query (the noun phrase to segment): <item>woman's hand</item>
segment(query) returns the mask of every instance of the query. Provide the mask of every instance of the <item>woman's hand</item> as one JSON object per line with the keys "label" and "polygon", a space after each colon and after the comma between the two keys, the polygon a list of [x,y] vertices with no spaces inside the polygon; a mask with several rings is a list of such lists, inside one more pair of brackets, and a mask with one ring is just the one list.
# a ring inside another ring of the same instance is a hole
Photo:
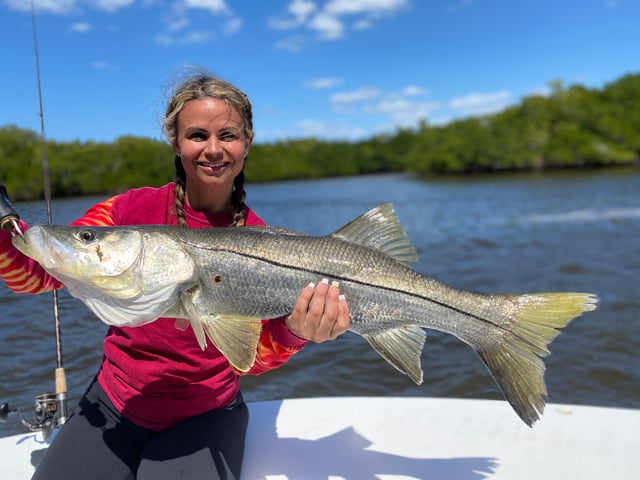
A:
{"label": "woman's hand", "polygon": [[345,297],[340,295],[337,282],[330,283],[325,279],[317,285],[310,284],[302,291],[292,313],[285,320],[287,326],[292,333],[303,339],[317,343],[321,343],[328,340],[332,340],[347,331],[350,325],[349,309]]}

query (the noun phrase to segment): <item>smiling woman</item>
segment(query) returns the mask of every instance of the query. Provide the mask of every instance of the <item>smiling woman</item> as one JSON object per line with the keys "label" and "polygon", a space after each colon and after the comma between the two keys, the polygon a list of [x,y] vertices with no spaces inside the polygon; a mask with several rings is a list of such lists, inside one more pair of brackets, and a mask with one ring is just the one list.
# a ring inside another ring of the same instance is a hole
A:
{"label": "smiling woman", "polygon": [[[184,226],[183,205],[186,200],[194,208],[201,210],[212,210],[229,213],[233,212],[235,225],[242,225],[244,221],[244,164],[254,136],[251,105],[246,95],[225,81],[200,74],[186,81],[176,91],[166,110],[163,129],[176,154],[176,212],[180,226]],[[215,185],[220,188],[208,188]]]}
{"label": "smiling woman", "polygon": [[[237,368],[213,345],[200,342],[192,330],[167,317],[133,328],[112,324],[104,340],[104,356],[98,374],[38,466],[34,479],[66,478],[145,479],[176,478],[178,471],[189,474],[186,478],[239,478],[247,423],[247,409],[239,389],[240,375],[256,375],[280,366],[304,347],[307,341],[321,342],[336,338],[349,328],[349,310],[337,287],[320,282],[300,290],[293,312],[273,319],[256,318],[252,325],[256,341],[249,357],[253,360]],[[175,152],[176,180],[158,188],[146,187],[130,190],[94,205],[73,225],[92,226],[174,225],[176,230],[265,224],[245,203],[244,162],[253,137],[251,107],[246,95],[230,84],[201,71],[179,83],[168,105],[164,130]],[[67,277],[48,274],[44,268],[49,262],[49,257],[43,257],[41,265],[18,252],[11,245],[10,232],[1,231],[0,239],[0,275],[11,289],[17,292],[38,293],[63,287]],[[143,311],[153,300],[147,292],[135,290],[135,281],[122,285],[130,300],[139,302]],[[101,263],[109,253],[106,246],[92,246],[85,256]],[[154,317],[168,315],[174,304],[169,300],[154,313]],[[76,238],[91,244],[94,231],[84,228]],[[119,252],[110,261],[127,261],[127,252]],[[178,252],[167,252],[164,258],[178,261]],[[176,452],[177,446],[187,446],[190,453]],[[28,225],[22,223],[19,227],[29,235]],[[205,449],[210,455],[199,455]]]}
{"label": "smiling woman", "polygon": [[[238,200],[242,199],[244,193],[239,185],[234,185],[234,181],[244,169],[245,153],[249,148],[252,139],[246,138],[241,127],[242,121],[238,113],[226,104],[223,100],[209,98],[189,101],[184,107],[180,116],[179,127],[180,134],[173,145],[179,159],[186,178],[186,199],[192,207],[201,210],[213,210],[230,213],[235,210],[231,194],[234,187],[239,191]],[[219,188],[210,188],[215,185]],[[241,208],[242,202],[238,201]]]}

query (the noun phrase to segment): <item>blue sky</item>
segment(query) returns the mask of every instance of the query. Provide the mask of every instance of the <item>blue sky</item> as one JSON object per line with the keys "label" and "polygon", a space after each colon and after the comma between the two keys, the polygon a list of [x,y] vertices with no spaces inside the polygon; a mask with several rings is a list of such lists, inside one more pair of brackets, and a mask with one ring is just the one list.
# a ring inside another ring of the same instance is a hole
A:
{"label": "blue sky", "polygon": [[[640,19],[640,2],[634,0],[102,0],[35,0],[46,138],[61,141],[112,141],[123,134],[161,139],[160,126],[166,88],[185,65],[200,65],[242,88],[253,102],[256,143],[307,137],[358,140],[401,127],[415,127],[421,119],[433,125],[468,116],[493,113],[518,102],[524,96],[546,92],[552,79],[597,89],[628,73],[640,73],[640,42],[636,33]],[[2,59],[0,125],[13,124],[40,132],[40,123],[30,7],[30,0],[0,0]]]}

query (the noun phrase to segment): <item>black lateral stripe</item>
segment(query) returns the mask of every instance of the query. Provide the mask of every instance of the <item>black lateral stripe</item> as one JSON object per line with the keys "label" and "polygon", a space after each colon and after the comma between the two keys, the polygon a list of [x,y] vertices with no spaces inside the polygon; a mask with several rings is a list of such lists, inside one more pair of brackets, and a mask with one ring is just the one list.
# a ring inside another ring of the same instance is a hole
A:
{"label": "black lateral stripe", "polygon": [[[297,271],[301,271],[320,276],[326,276],[326,272],[294,266],[249,253],[239,252],[231,248],[213,247],[198,245],[182,240],[188,245],[206,250],[223,252],[241,256],[260,261],[265,262],[278,267],[291,269]],[[398,289],[379,285],[374,286],[392,292],[410,296],[427,301],[460,314],[465,315],[486,324],[503,329],[505,328],[484,318],[468,312],[454,306],[429,297]],[[371,286],[373,285],[351,278],[338,276],[334,278],[341,281],[348,282],[363,286]]]}

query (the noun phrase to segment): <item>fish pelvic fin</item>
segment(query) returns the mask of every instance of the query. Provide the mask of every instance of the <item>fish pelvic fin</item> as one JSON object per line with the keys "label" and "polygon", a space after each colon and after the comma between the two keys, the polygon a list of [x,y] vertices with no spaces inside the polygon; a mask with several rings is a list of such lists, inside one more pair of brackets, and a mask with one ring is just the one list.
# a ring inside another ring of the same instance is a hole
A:
{"label": "fish pelvic fin", "polygon": [[403,263],[412,263],[418,260],[416,252],[394,211],[392,204],[388,203],[378,206],[345,225],[331,235],[353,243],[376,249]]}
{"label": "fish pelvic fin", "polygon": [[247,372],[253,365],[255,361],[259,340],[262,328],[262,319],[253,317],[216,315],[214,316],[205,316],[200,318],[201,325],[210,341],[227,359],[234,368],[241,372]]}
{"label": "fish pelvic fin", "polygon": [[481,350],[477,352],[506,398],[520,418],[530,427],[538,420],[543,412],[547,396],[547,391],[544,379],[545,366],[542,358],[550,354],[548,345],[573,318],[596,308],[597,299],[594,295],[585,293],[537,293],[509,297],[515,308],[515,315],[511,329],[506,331],[499,345],[494,349]]}
{"label": "fish pelvic fin", "polygon": [[408,325],[392,329],[373,335],[363,335],[373,349],[379,353],[384,359],[398,370],[411,378],[416,384],[420,385],[423,381],[423,372],[421,368],[421,354],[426,338],[426,333],[422,328],[415,326]]}

